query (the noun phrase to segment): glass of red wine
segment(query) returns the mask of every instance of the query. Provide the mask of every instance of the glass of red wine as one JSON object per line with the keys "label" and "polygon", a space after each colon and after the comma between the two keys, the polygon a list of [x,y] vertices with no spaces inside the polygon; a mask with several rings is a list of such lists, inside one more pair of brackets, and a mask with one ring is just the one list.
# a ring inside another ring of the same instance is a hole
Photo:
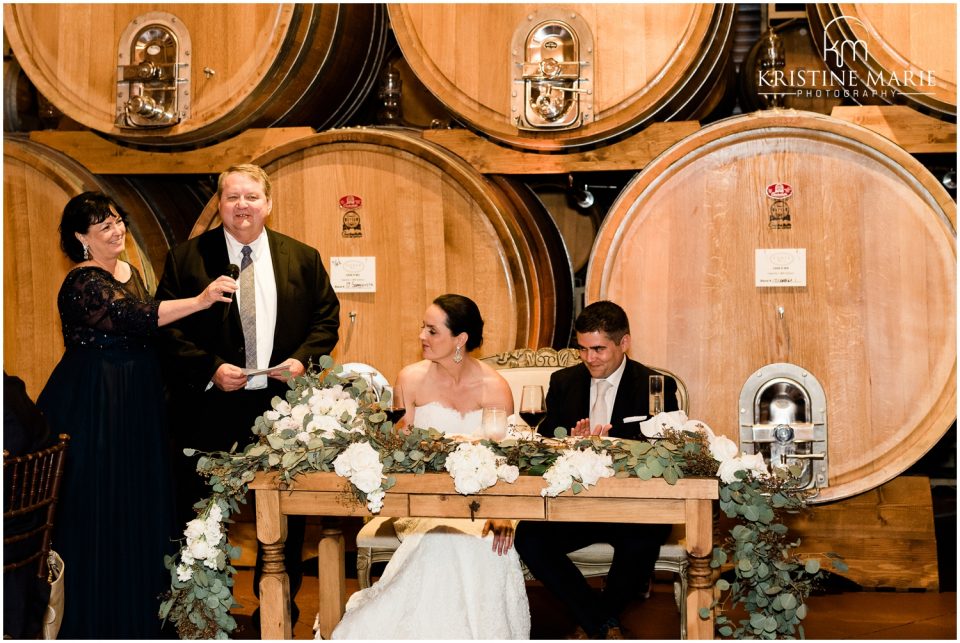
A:
{"label": "glass of red wine", "polygon": [[387,416],[387,419],[395,425],[403,418],[406,412],[401,389],[394,389],[394,387],[388,385],[383,387],[381,395],[381,408]]}
{"label": "glass of red wine", "polygon": [[543,387],[539,385],[524,385],[522,391],[521,395],[519,415],[532,431],[536,431],[538,426],[546,416],[546,409],[544,401],[544,394]]}

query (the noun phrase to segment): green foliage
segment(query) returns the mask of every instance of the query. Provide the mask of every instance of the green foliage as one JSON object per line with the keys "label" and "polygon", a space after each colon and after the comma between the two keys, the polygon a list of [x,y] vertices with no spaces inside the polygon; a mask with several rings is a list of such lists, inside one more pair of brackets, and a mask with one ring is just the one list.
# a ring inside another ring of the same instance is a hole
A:
{"label": "green foliage", "polygon": [[[398,431],[386,418],[364,379],[343,372],[328,356],[319,360],[320,371],[312,366],[304,376],[292,380],[284,401],[295,406],[314,388],[344,387],[358,403],[356,416],[338,418],[346,430],[311,437],[305,445],[294,429],[275,430],[269,413],[257,418],[251,431],[255,440],[241,450],[200,454],[196,471],[207,479],[212,495],[194,507],[203,519],[216,505],[226,525],[245,500],[247,486],[259,471],[276,471],[288,485],[300,474],[313,471],[333,472],[335,459],[354,442],[367,441],[380,455],[385,478],[381,488],[388,491],[396,482],[390,474],[440,472],[459,443],[432,429],[412,428]],[[759,479],[741,470],[736,481],[720,485],[720,509],[738,523],[714,550],[711,566],[717,569],[732,564],[736,581],[716,580],[721,599],[699,613],[705,619],[715,610],[717,633],[724,638],[790,638],[803,635],[802,621],[808,611],[805,602],[815,581],[824,575],[818,561],[800,562],[790,554],[797,543],[788,543],[787,528],[777,520],[785,512],[798,512],[805,504],[805,494],[790,486],[797,472],[780,471],[776,477]],[[616,477],[661,478],[672,484],[685,476],[716,477],[718,464],[709,451],[706,434],[666,430],[664,438],[654,442],[585,437],[570,444],[565,429],[557,429],[557,440],[509,439],[482,443],[525,475],[542,476],[565,449],[590,449],[609,453]],[[171,574],[171,585],[160,607],[159,618],[172,621],[182,639],[227,639],[237,626],[229,610],[237,606],[232,593],[235,570],[229,563],[241,553],[222,539],[213,570],[197,560],[189,580],[181,581],[177,573],[182,554],[164,559]],[[741,605],[749,617],[735,624],[722,612],[728,606]],[[365,504],[367,496],[344,479],[345,496]],[[837,554],[827,553],[835,569],[846,568]],[[304,430],[314,417],[308,413],[301,422]],[[582,482],[574,481],[573,494],[583,491]]]}
{"label": "green foliage", "polygon": [[[784,514],[798,512],[805,507],[808,493],[794,486],[795,472],[777,470],[773,476],[757,477],[744,471],[736,472],[737,480],[720,486],[720,508],[728,517],[738,520],[727,536],[714,550],[711,566],[717,570],[731,564],[736,579],[731,583],[721,578],[715,584],[722,597],[712,605],[720,613],[716,620],[717,631],[720,636],[741,639],[775,639],[803,637],[802,622],[807,613],[806,600],[824,574],[818,559],[799,560],[792,552],[800,541],[789,542],[787,528],[781,521]],[[740,605],[749,617],[736,623],[722,614],[724,608]],[[833,553],[827,555],[836,571],[845,571],[846,565]],[[704,619],[709,612],[705,607],[700,613]]]}

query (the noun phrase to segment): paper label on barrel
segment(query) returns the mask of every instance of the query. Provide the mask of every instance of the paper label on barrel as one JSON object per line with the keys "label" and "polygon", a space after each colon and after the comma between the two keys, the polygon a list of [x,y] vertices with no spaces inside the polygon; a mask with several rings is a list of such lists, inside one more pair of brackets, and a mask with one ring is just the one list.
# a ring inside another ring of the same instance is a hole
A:
{"label": "paper label on barrel", "polygon": [[376,256],[353,256],[351,257],[330,257],[330,275],[331,285],[336,293],[371,293],[376,292]]}
{"label": "paper label on barrel", "polygon": [[755,287],[806,287],[806,249],[795,249],[779,248],[777,249],[755,249]]}

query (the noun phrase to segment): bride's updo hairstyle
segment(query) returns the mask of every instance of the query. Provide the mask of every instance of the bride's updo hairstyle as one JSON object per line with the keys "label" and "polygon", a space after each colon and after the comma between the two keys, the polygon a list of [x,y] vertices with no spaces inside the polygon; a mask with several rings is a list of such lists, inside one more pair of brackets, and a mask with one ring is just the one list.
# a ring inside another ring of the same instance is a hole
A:
{"label": "bride's updo hairstyle", "polygon": [[467,351],[471,352],[482,345],[484,321],[475,302],[464,296],[456,294],[445,294],[436,298],[433,303],[443,310],[447,317],[446,324],[454,336],[466,331],[468,338],[465,347]]}

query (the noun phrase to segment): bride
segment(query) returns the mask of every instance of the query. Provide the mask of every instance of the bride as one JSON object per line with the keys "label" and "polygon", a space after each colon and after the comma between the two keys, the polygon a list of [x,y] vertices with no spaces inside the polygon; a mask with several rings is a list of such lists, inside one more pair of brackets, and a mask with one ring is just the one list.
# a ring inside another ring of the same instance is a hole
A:
{"label": "bride", "polygon": [[[529,639],[530,616],[522,570],[513,542],[514,528],[511,520],[488,520],[484,523],[461,519],[397,518],[394,528],[402,541],[377,583],[351,596],[342,620],[331,636],[335,639]],[[482,407],[495,405],[513,413],[513,398],[509,385],[494,369],[467,355],[482,343],[483,322],[475,302],[461,295],[451,294],[439,296],[425,312],[420,338],[424,360],[401,369],[394,391],[407,403],[403,424],[466,435],[479,431]]]}

